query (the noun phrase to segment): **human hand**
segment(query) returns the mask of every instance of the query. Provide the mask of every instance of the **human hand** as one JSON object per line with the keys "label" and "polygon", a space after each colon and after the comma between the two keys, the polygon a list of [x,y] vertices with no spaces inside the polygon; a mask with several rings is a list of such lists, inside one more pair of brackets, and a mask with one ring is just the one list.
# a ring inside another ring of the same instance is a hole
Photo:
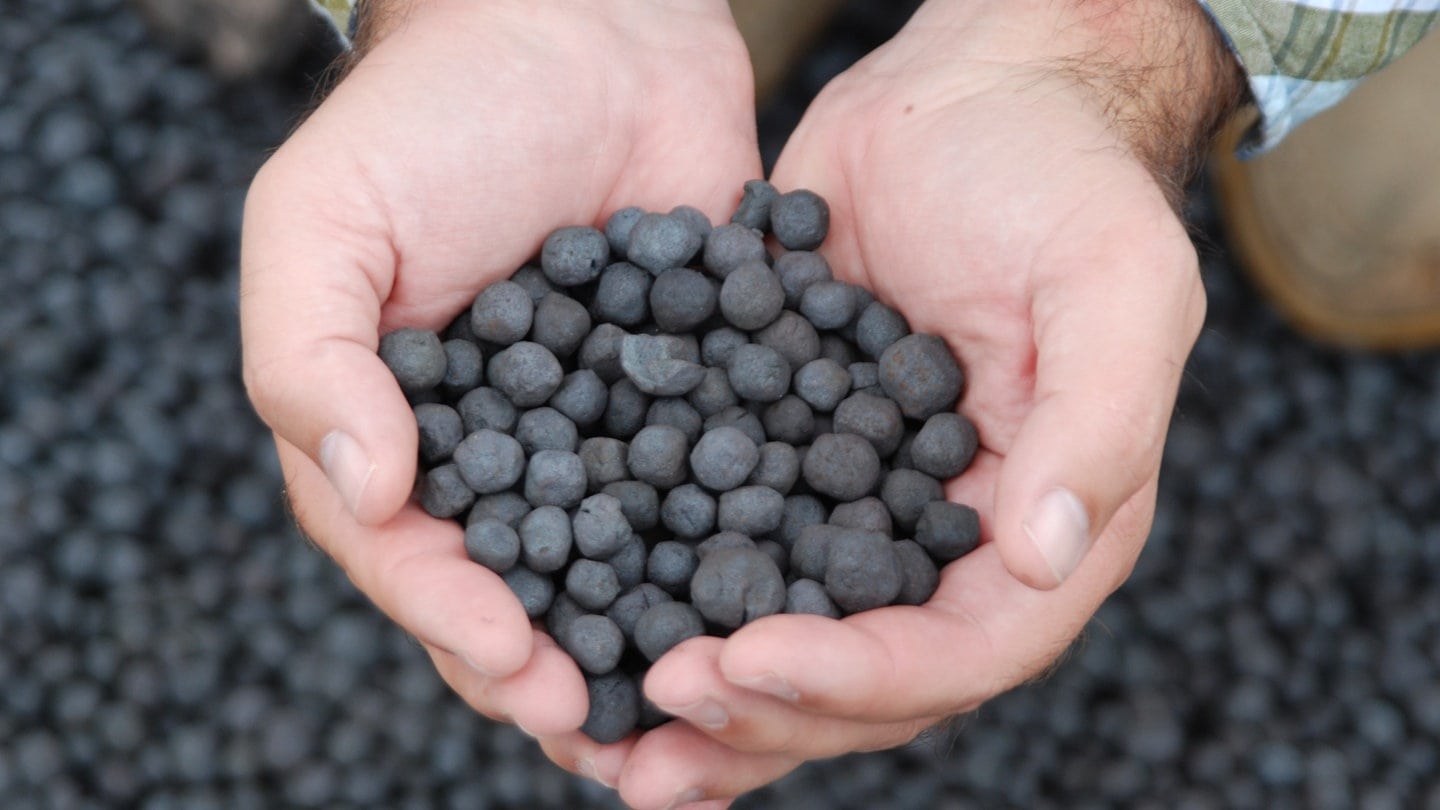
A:
{"label": "human hand", "polygon": [[259,414],[274,431],[291,501],[300,524],[375,604],[423,644],[447,682],[477,710],[542,736],[572,733],[586,717],[586,690],[578,669],[544,634],[534,632],[519,604],[497,576],[466,559],[459,525],[429,517],[409,500],[416,471],[417,431],[411,408],[376,353],[379,335],[403,326],[442,329],[488,283],[507,276],[538,251],[542,237],[560,225],[597,222],[623,204],[666,210],[679,199],[716,218],[728,212],[736,188],[759,173],[749,59],[722,0],[613,0],[584,4],[547,0],[468,2],[461,0],[372,0],[359,62],[329,97],[261,169],[247,198],[242,251],[241,310],[246,385]]}
{"label": "human hand", "polygon": [[639,738],[620,776],[620,794],[635,808],[664,807],[675,799],[729,798],[771,780],[809,759],[893,746],[1038,674],[1066,649],[1104,599],[1128,577],[1152,521],[1161,452],[1182,368],[1204,317],[1195,252],[1171,205],[1182,173],[1238,89],[1237,69],[1194,3],[1147,0],[1095,17],[1095,4],[966,3],[931,0],[901,34],[823,91],[794,135],[772,178],[778,188],[810,188],[830,200],[833,224],[825,252],[839,277],[863,284],[906,315],[913,329],[941,334],[964,361],[970,385],[961,408],[977,425],[982,447],[971,470],[948,484],[948,496],[980,510],[985,544],[945,569],[939,590],[927,605],[873,610],[838,622],[809,616],[773,616],[744,627],[727,640],[697,638],[677,647],[650,669],[644,691],[656,703],[691,722],[668,724]]}

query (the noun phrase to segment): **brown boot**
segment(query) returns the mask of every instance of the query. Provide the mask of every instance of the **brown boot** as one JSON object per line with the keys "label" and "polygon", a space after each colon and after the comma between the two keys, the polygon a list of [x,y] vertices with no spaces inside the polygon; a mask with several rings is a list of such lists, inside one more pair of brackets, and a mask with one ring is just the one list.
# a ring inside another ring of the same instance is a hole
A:
{"label": "brown boot", "polygon": [[1242,128],[1237,126],[1217,149],[1213,166],[1227,238],[1244,268],[1296,328],[1320,340],[1337,344],[1393,349],[1440,345],[1440,105],[1436,104],[1435,88],[1440,85],[1440,36],[1428,37],[1388,69],[1371,77],[1340,104],[1300,127],[1272,152],[1243,163],[1234,158],[1232,145]]}

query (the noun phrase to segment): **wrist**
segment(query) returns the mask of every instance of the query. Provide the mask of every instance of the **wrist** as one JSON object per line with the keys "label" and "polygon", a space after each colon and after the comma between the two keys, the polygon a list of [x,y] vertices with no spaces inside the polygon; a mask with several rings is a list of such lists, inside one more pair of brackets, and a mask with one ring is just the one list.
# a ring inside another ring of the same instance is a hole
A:
{"label": "wrist", "polygon": [[1202,162],[1206,149],[1219,128],[1245,97],[1245,76],[1216,27],[1197,0],[997,0],[928,0],[911,23],[930,38],[958,35],[964,42],[955,42],[963,59],[1019,66],[1035,71],[1037,78],[1058,79],[1081,91],[1084,103],[1101,116],[1133,156],[1157,179],[1173,203]]}

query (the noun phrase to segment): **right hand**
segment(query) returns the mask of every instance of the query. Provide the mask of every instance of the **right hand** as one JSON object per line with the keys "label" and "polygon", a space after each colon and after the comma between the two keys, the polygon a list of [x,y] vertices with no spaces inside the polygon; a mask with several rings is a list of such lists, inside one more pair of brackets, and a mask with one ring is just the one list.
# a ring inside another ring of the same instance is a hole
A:
{"label": "right hand", "polygon": [[242,247],[241,310],[245,381],[256,409],[273,432],[298,523],[376,605],[423,644],[447,682],[478,711],[542,736],[563,735],[566,768],[617,773],[624,747],[601,750],[574,733],[588,710],[584,681],[573,662],[532,626],[500,578],[466,558],[459,524],[429,517],[409,499],[416,472],[417,432],[410,406],[376,352],[380,335],[404,326],[441,329],[489,283],[507,276],[537,252],[545,233],[564,224],[599,223],[615,209],[629,204],[666,211],[683,200],[718,220],[730,212],[743,181],[759,176],[751,70],[742,40],[723,0],[612,0],[583,4],[546,0],[379,0],[370,4],[379,34],[352,71],[260,170],[247,198]]}

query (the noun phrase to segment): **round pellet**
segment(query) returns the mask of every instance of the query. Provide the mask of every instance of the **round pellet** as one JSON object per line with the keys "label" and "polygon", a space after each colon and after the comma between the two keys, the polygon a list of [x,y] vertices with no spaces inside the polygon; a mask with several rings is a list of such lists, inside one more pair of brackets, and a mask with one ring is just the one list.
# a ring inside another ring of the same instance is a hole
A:
{"label": "round pellet", "polygon": [[378,356],[390,370],[403,391],[410,393],[428,390],[440,384],[446,373],[446,356],[439,336],[433,331],[409,328],[403,328],[390,332],[380,338]]}
{"label": "round pellet", "polygon": [[540,260],[541,267],[547,279],[560,287],[573,287],[594,280],[609,261],[609,244],[605,234],[592,227],[584,226],[565,226],[552,231],[542,245]]}
{"label": "round pellet", "polygon": [[525,338],[531,328],[535,304],[527,290],[513,281],[503,280],[491,284],[476,295],[470,311],[470,329],[476,337],[490,343],[507,346]]}

